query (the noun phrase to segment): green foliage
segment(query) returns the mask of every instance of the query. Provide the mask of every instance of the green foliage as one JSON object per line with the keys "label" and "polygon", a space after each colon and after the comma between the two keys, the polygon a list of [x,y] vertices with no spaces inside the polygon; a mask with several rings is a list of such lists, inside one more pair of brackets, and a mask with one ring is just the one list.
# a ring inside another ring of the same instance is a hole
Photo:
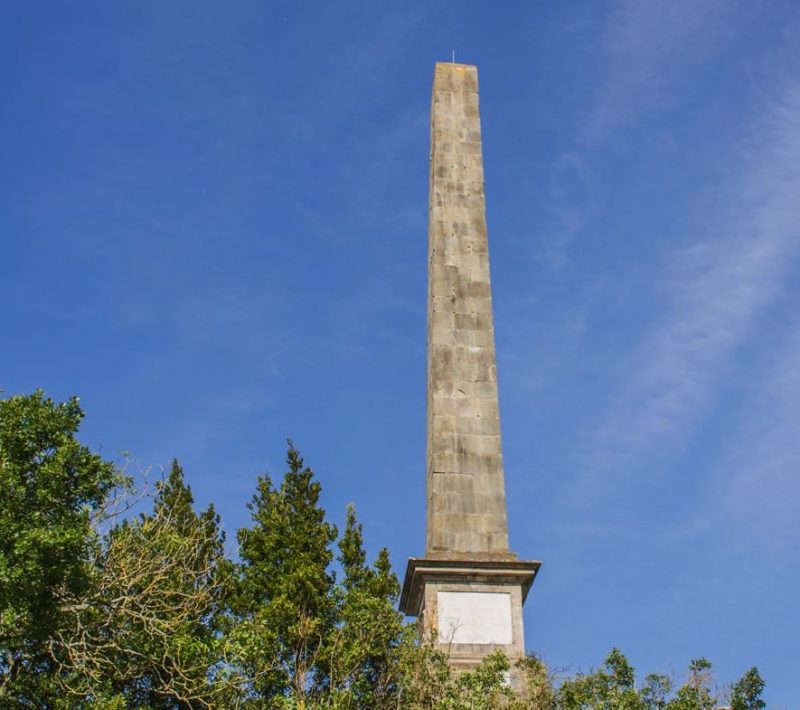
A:
{"label": "green foliage", "polygon": [[[649,674],[639,686],[633,666],[614,648],[598,670],[557,680],[540,659],[531,656],[510,667],[507,657],[495,652],[470,672],[453,672],[445,652],[417,640],[417,628],[405,624],[396,607],[400,587],[384,548],[370,565],[354,507],[349,507],[341,536],[320,506],[320,484],[290,442],[286,472],[278,485],[268,476],[259,477],[250,509],[251,526],[238,531],[240,562],[226,558],[223,532],[213,505],[199,513],[177,460],[156,490],[150,512],[120,521],[103,535],[97,524],[106,521],[119,493],[133,494],[121,472],[75,440],[83,414],[76,398],[59,404],[39,393],[0,401],[0,707],[63,710],[75,708],[174,710],[188,708],[262,708],[280,710],[709,710],[721,704],[707,659],[692,660],[682,684],[665,675]],[[732,710],[763,710],[764,681],[754,667],[730,688]]]}
{"label": "green foliage", "polygon": [[667,706],[668,698],[672,690],[673,684],[670,678],[666,675],[650,673],[646,676],[644,684],[640,692],[643,707],[647,710],[664,710]]}
{"label": "green foliage", "polygon": [[515,703],[511,706],[513,710],[557,710],[557,694],[553,676],[548,670],[544,662],[536,656],[529,656],[517,662],[517,673],[522,686],[522,691]]}
{"label": "green foliage", "polygon": [[238,618],[234,634],[246,672],[253,680],[253,693],[278,707],[277,700],[292,693],[303,696],[319,687],[319,664],[324,645],[335,625],[334,604],[332,592],[335,579],[329,568],[333,558],[331,547],[337,536],[337,528],[325,521],[325,512],[319,506],[320,486],[294,447],[290,446],[287,459],[289,469],[279,487],[274,487],[269,476],[258,477],[257,491],[249,505],[253,526],[239,531],[238,536],[242,561],[239,592],[234,603],[234,612]]}
{"label": "green foliage", "polygon": [[401,615],[394,608],[400,590],[398,580],[391,569],[388,552],[385,548],[380,551],[372,568],[367,566],[363,543],[363,527],[357,522],[354,507],[348,506],[344,535],[340,538],[338,560],[343,570],[343,582],[334,588],[333,593],[336,621],[336,629],[324,645],[322,665],[328,677],[324,686],[341,699],[338,707],[371,708],[382,708],[396,690],[396,669],[392,659],[395,651],[406,637]]}
{"label": "green foliage", "polygon": [[506,682],[506,676],[510,669],[509,661],[502,652],[497,651],[488,656],[480,665],[471,672],[458,675],[448,685],[444,697],[437,705],[438,710],[494,710],[513,699],[513,694]]}
{"label": "green foliage", "polygon": [[225,690],[215,679],[215,669],[221,657],[220,620],[225,611],[226,584],[230,576],[230,564],[224,557],[224,540],[213,505],[199,514],[194,511],[192,493],[176,460],[166,479],[159,484],[152,512],[118,524],[106,535],[97,557],[94,589],[85,599],[76,599],[69,607],[71,623],[57,638],[56,648],[62,664],[62,683],[73,698],[81,698],[94,706],[99,702],[125,702],[125,707],[169,708],[214,707]]}
{"label": "green foliage", "polygon": [[731,706],[732,710],[761,710],[767,706],[761,697],[765,683],[756,667],[751,667],[738,682],[733,685],[731,695]]}
{"label": "green foliage", "polygon": [[[712,710],[722,704],[722,698],[715,692],[711,664],[707,659],[701,658],[690,662],[686,681],[673,692],[674,682],[665,675],[650,674],[645,677],[644,683],[637,691],[634,671],[626,658],[615,648],[606,659],[602,668],[588,675],[579,674],[574,678],[564,681],[558,690],[556,708],[563,710]],[[760,697],[765,685],[754,667],[733,686],[732,707],[736,710],[753,710],[766,707]]]}
{"label": "green foliage", "polygon": [[712,710],[717,704],[717,700],[712,693],[712,677],[711,673],[712,665],[706,658],[700,658],[690,662],[688,681],[678,689],[674,699],[665,706],[670,710]]}
{"label": "green foliage", "polygon": [[567,710],[577,710],[581,708],[617,708],[621,710],[639,710],[642,706],[640,697],[635,687],[635,677],[634,670],[625,657],[618,649],[613,649],[606,659],[602,668],[594,673],[587,675],[580,675],[564,683],[559,690],[559,706]]}
{"label": "green foliage", "polygon": [[85,594],[91,585],[90,557],[97,541],[92,528],[92,516],[100,514],[106,495],[124,480],[113,464],[91,452],[75,438],[83,415],[77,397],[58,404],[38,391],[30,396],[16,396],[0,401],[0,653],[0,701],[7,706],[17,704],[22,707],[42,705],[51,697],[49,641],[64,623],[62,602],[65,597]]}
{"label": "green foliage", "polygon": [[387,706],[397,710],[437,710],[446,698],[453,679],[447,656],[430,644],[415,644],[416,629],[408,628],[407,642],[400,646],[397,654],[398,682],[399,690],[395,704]]}
{"label": "green foliage", "polygon": [[325,521],[325,512],[319,507],[320,485],[291,443],[287,455],[288,469],[279,487],[267,476],[259,477],[256,493],[249,507],[254,525],[238,532],[241,553],[240,584],[232,606],[235,625],[230,631],[244,677],[249,678],[248,699],[260,707],[380,708],[396,689],[394,652],[407,635],[395,604],[400,587],[389,563],[388,551],[382,549],[373,567],[367,566],[362,530],[352,507],[348,509],[344,533],[339,540],[337,560],[344,576],[339,583],[333,570],[334,546],[339,535],[335,526]]}

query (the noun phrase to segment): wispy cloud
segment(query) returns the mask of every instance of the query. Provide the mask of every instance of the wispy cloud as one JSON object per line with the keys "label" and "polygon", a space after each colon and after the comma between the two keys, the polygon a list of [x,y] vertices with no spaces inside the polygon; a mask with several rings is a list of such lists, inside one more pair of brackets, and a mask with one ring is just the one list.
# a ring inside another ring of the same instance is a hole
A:
{"label": "wispy cloud", "polygon": [[674,99],[673,87],[678,78],[731,34],[731,26],[742,19],[741,3],[734,0],[677,0],[673,2],[661,2],[657,0],[622,0],[613,5],[605,24],[600,63],[601,76],[597,84],[597,95],[581,138],[591,144],[607,139],[610,132],[624,124],[633,121],[649,109],[662,108]]}
{"label": "wispy cloud", "polygon": [[649,334],[635,356],[622,391],[591,438],[592,458],[606,468],[618,469],[621,462],[632,463],[644,453],[688,433],[705,410],[721,370],[737,346],[748,337],[759,317],[785,287],[786,279],[800,249],[800,81],[794,78],[784,89],[780,98],[768,105],[735,177],[715,195],[716,207],[709,205],[708,221],[697,229],[704,234],[676,256],[672,267],[662,277],[670,298],[667,313]]}
{"label": "wispy cloud", "polygon": [[797,552],[800,548],[797,533],[800,528],[800,521],[796,514],[796,502],[800,493],[800,441],[797,422],[800,411],[800,367],[797,362],[800,351],[800,323],[794,317],[795,325],[776,352],[767,361],[760,375],[757,396],[721,464],[717,466],[709,493],[709,509],[716,510],[719,516],[737,520],[738,542],[743,536],[752,542],[755,535],[775,549],[789,545]]}
{"label": "wispy cloud", "polygon": [[613,4],[605,18],[601,41],[595,56],[596,64],[586,70],[594,74],[583,117],[553,168],[551,209],[556,227],[548,237],[545,251],[539,256],[556,269],[565,265],[570,246],[585,230],[602,199],[602,187],[597,178],[597,161],[606,159],[606,148],[619,144],[628,135],[626,131],[650,113],[668,110],[684,93],[674,90],[698,64],[733,37],[745,20],[748,9],[736,0],[678,0],[669,3],[656,0],[620,0]]}

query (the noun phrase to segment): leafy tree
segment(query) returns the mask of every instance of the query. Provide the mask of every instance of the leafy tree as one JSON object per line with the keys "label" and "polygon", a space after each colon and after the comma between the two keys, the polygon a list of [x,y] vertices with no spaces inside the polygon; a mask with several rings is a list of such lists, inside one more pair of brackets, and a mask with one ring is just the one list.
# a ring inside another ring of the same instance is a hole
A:
{"label": "leafy tree", "polygon": [[507,658],[502,652],[497,651],[486,657],[473,671],[455,676],[448,685],[444,698],[436,705],[437,710],[493,710],[509,703],[513,698],[513,694],[505,679],[511,667]]}
{"label": "leafy tree", "polygon": [[644,710],[663,710],[667,707],[668,697],[672,689],[672,681],[668,676],[660,674],[655,674],[651,673],[646,676],[644,685],[640,692]]}
{"label": "leafy tree", "polygon": [[240,588],[234,607],[239,619],[233,632],[233,638],[246,673],[252,680],[252,696],[263,701],[265,707],[280,707],[286,697],[304,698],[320,687],[319,665],[323,648],[335,625],[334,604],[332,593],[335,578],[328,568],[333,558],[331,547],[337,536],[337,528],[325,521],[325,512],[319,506],[320,485],[291,443],[287,458],[289,469],[279,487],[274,487],[269,475],[258,477],[257,491],[249,505],[254,526],[239,531],[238,536],[242,562]]}
{"label": "leafy tree", "polygon": [[[642,686],[637,690],[634,670],[620,650],[613,649],[600,669],[589,674],[579,674],[564,681],[556,688],[546,680],[536,686],[536,694],[532,693],[530,683],[516,703],[515,710],[648,710],[711,710],[721,704],[721,699],[713,690],[712,665],[707,659],[701,658],[690,662],[686,682],[673,692],[673,683],[669,677],[656,674],[647,675]],[[765,684],[754,667],[733,686],[732,703],[733,710],[760,710],[765,707],[760,697]]]}
{"label": "leafy tree", "polygon": [[711,673],[712,665],[706,658],[700,658],[690,662],[688,681],[676,691],[675,698],[666,705],[667,710],[712,710],[717,704],[717,700],[712,694],[711,687],[712,677]]}
{"label": "leafy tree", "polygon": [[[319,507],[320,485],[290,442],[287,458],[288,469],[279,487],[267,476],[260,477],[250,508],[253,526],[239,531],[240,553],[240,588],[233,606],[236,623],[230,637],[238,652],[244,675],[250,679],[249,702],[260,707],[363,709],[386,707],[398,690],[400,648],[411,637],[395,607],[400,588],[384,549],[371,567],[367,562],[363,544],[363,531],[352,507],[348,508],[344,532],[339,540],[337,528],[325,520],[325,512]],[[334,566],[334,547],[337,540],[342,580],[337,582]]]}
{"label": "leafy tree", "polygon": [[56,647],[62,660],[62,683],[76,705],[81,698],[93,706],[100,702],[124,701],[124,707],[161,709],[172,708],[217,707],[227,688],[216,676],[224,652],[219,631],[231,565],[224,557],[224,538],[213,506],[198,514],[194,510],[193,495],[176,460],[168,475],[159,485],[152,512],[121,523],[107,534],[95,561],[95,585],[90,595],[77,598],[69,608],[71,624],[58,635]]}
{"label": "leafy tree", "polygon": [[617,708],[621,710],[638,710],[643,707],[641,699],[635,687],[635,677],[634,670],[625,657],[618,649],[613,649],[605,660],[602,668],[592,674],[586,675],[579,674],[576,678],[568,680],[559,688],[559,706],[565,710],[577,710],[581,708]]}
{"label": "leafy tree", "polygon": [[368,708],[383,708],[396,691],[398,670],[393,659],[394,653],[406,636],[402,618],[395,607],[400,590],[398,580],[392,571],[387,549],[381,549],[373,567],[367,566],[363,543],[363,528],[357,521],[354,506],[348,506],[345,530],[339,542],[338,560],[343,570],[343,582],[334,589],[337,627],[325,645],[323,666],[327,675],[327,686],[341,707]]}
{"label": "leafy tree", "polygon": [[765,683],[756,667],[751,667],[738,682],[733,685],[731,695],[731,706],[732,710],[761,710],[767,706],[761,697],[765,686]]}
{"label": "leafy tree", "polygon": [[97,541],[92,526],[93,516],[99,515],[110,491],[124,480],[114,464],[93,453],[75,438],[84,414],[76,397],[58,404],[38,390],[35,394],[0,399],[0,703],[5,707],[46,707],[55,695],[52,686],[53,663],[49,643],[64,623],[63,600],[87,593],[92,579],[90,560]]}
{"label": "leafy tree", "polygon": [[531,655],[517,662],[517,671],[522,684],[522,691],[520,696],[515,698],[516,702],[513,706],[513,710],[557,710],[557,696],[554,684],[554,678],[543,661],[535,655]]}
{"label": "leafy tree", "polygon": [[429,643],[417,644],[413,642],[414,636],[409,633],[407,642],[400,647],[398,652],[399,686],[395,704],[386,706],[396,710],[437,710],[446,699],[449,687],[453,680],[453,674],[446,655]]}

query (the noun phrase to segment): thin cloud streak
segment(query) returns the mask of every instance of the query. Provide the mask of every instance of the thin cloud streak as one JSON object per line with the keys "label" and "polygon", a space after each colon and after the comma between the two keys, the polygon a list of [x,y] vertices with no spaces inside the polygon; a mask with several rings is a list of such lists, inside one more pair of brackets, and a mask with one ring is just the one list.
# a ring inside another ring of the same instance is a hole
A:
{"label": "thin cloud streak", "polygon": [[717,468],[711,496],[718,501],[718,515],[729,519],[733,517],[747,524],[738,528],[749,540],[755,536],[766,538],[774,551],[776,547],[791,545],[795,552],[799,549],[797,535],[787,531],[800,529],[800,521],[796,514],[796,504],[800,483],[797,473],[800,462],[800,440],[797,435],[797,420],[800,409],[800,369],[797,362],[800,349],[800,324],[793,331],[780,350],[765,366],[765,375],[754,406],[749,412],[723,465]]}
{"label": "thin cloud streak", "polygon": [[797,417],[800,410],[800,369],[797,362],[800,349],[800,323],[796,323],[783,344],[767,358],[762,366],[754,375],[758,387],[722,456],[710,470],[704,499],[690,512],[685,520],[662,533],[666,539],[698,539],[713,530],[726,529],[724,546],[733,553],[742,549],[758,549],[774,555],[778,550],[792,548],[797,555],[800,521],[796,514],[796,501],[800,491],[800,478],[796,475],[800,464],[800,440],[797,436]]}
{"label": "thin cloud streak", "polygon": [[623,0],[614,5],[607,19],[602,50],[603,75],[598,85],[598,96],[581,138],[591,145],[609,138],[610,133],[624,124],[632,122],[649,109],[660,108],[673,101],[675,95],[670,89],[678,77],[731,33],[731,26],[742,18],[741,3],[729,0],[679,0],[667,3],[656,0]]}
{"label": "thin cloud streak", "polygon": [[671,302],[669,313],[638,352],[625,387],[603,423],[594,431],[589,448],[594,467],[613,469],[633,465],[646,451],[688,435],[712,396],[714,385],[731,352],[746,339],[757,319],[781,291],[800,246],[800,207],[796,198],[800,192],[800,82],[794,81],[785,90],[782,98],[771,107],[749,151],[753,158],[745,163],[739,172],[743,176],[719,194],[717,215],[704,230],[721,236],[697,242],[676,259],[676,267],[664,278]]}
{"label": "thin cloud streak", "polygon": [[[596,56],[597,75],[592,85],[596,87],[585,112],[586,119],[576,129],[575,136],[554,166],[552,180],[554,233],[548,237],[546,252],[540,256],[554,268],[564,267],[570,246],[592,222],[592,215],[602,202],[602,185],[598,185],[596,171],[592,166],[595,155],[621,139],[625,134],[624,129],[635,123],[648,113],[668,109],[682,94],[672,90],[698,62],[736,34],[736,28],[744,22],[746,8],[734,0],[682,0],[666,3],[655,0],[621,0],[612,6],[606,17],[602,40]],[[587,194],[580,205],[575,204],[575,191]]]}

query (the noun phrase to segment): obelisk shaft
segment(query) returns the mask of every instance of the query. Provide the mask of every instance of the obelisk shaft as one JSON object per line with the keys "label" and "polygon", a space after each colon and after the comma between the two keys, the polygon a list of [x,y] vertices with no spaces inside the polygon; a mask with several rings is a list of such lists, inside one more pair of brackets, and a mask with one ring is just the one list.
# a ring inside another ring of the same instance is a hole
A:
{"label": "obelisk shaft", "polygon": [[477,73],[475,66],[444,63],[436,64],[432,100],[429,218],[428,370],[427,393],[427,558],[505,558],[509,555],[488,253]]}

